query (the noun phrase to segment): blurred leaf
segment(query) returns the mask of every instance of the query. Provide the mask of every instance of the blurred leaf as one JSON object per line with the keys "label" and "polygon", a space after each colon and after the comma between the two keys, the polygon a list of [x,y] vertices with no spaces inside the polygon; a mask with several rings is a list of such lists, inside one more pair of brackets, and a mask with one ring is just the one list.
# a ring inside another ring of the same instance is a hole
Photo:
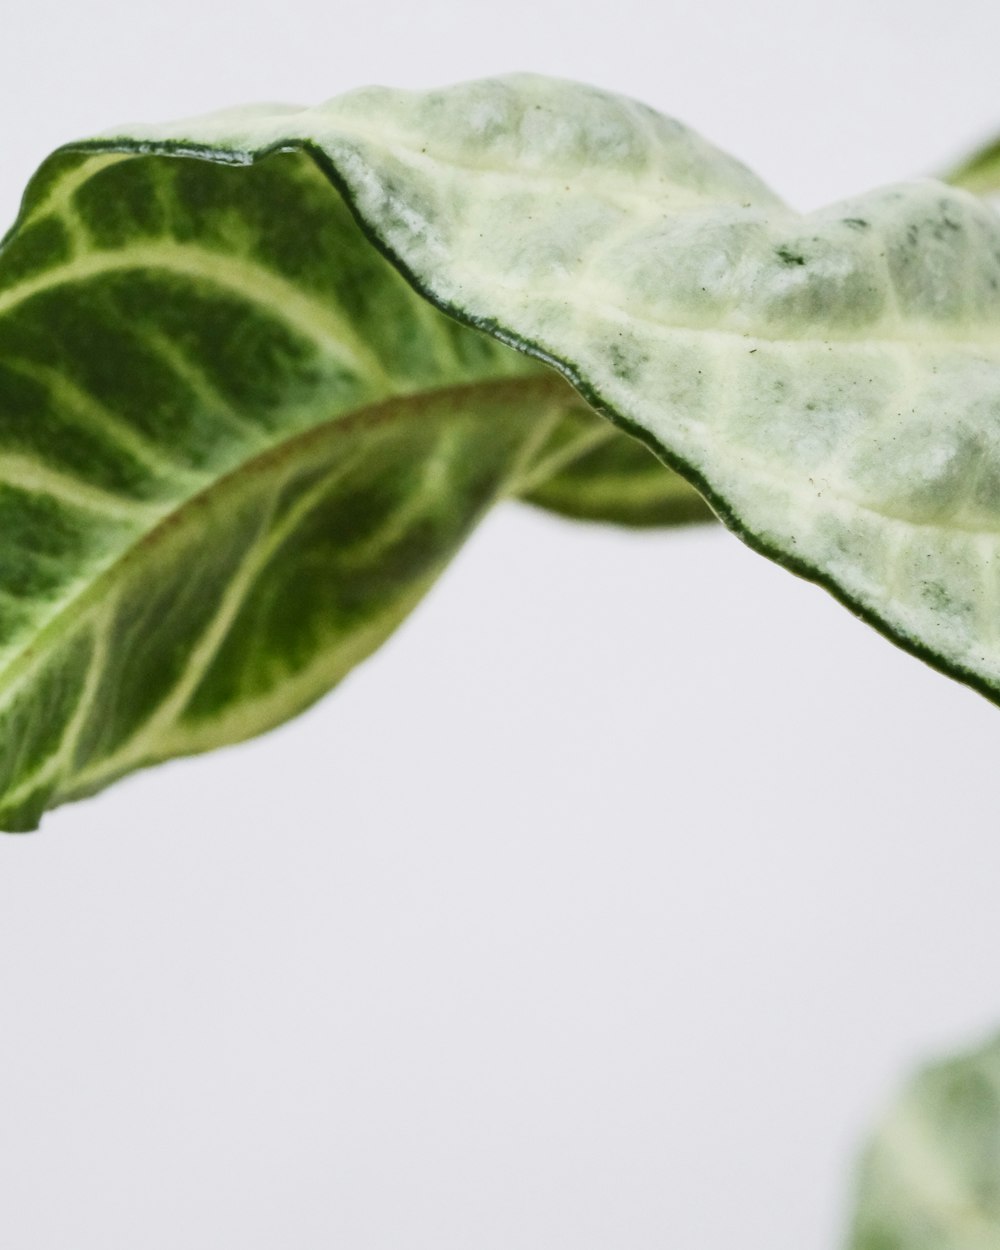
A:
{"label": "blurred leaf", "polygon": [[956,186],[984,196],[1000,193],[1000,138],[978,150],[958,166],[944,175],[944,180]]}
{"label": "blurred leaf", "polygon": [[1000,1250],[1000,1042],[1000,1038],[978,1050],[927,1068],[911,1084],[883,1121],[863,1160],[850,1250]]}
{"label": "blurred leaf", "polygon": [[666,467],[641,441],[619,430],[595,414],[579,408],[566,415],[539,453],[535,466],[528,473],[528,486],[521,486],[518,493],[525,501],[574,519],[598,521],[633,527],[656,527],[708,522],[717,519],[703,498],[682,476]]}

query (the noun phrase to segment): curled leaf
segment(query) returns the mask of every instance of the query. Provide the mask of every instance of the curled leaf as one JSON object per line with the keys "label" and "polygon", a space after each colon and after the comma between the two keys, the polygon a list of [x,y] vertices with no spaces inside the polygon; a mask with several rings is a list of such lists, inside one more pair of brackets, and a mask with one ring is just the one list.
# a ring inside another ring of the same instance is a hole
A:
{"label": "curled leaf", "polygon": [[315,699],[388,635],[492,501],[516,494],[565,513],[645,525],[707,516],[698,494],[749,544],[826,588],[898,643],[993,698],[1000,698],[1000,218],[970,194],[932,181],[885,189],[804,217],[786,206],[748,170],[680,125],[630,101],[576,84],[521,75],[424,93],[366,89],[313,109],[268,106],[116,133],[59,151],[35,177],[0,261],[0,822],[30,828],[46,806],[95,789],[131,768],[256,734]]}

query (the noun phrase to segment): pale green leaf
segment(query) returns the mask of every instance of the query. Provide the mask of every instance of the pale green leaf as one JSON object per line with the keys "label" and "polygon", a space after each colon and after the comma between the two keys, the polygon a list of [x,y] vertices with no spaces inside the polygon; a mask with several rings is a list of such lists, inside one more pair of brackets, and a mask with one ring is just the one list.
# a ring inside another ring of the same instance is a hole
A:
{"label": "pale green leaf", "polygon": [[[747,170],[680,125],[627,100],[574,84],[521,75],[422,94],[368,88],[311,110],[268,105],[155,128],[132,127],[60,152],[41,170],[0,256],[0,820],[30,826],[43,808],[142,764],[257,733],[318,696],[391,631],[491,501],[515,493],[571,514],[636,522],[689,519],[695,488],[746,542],[827,588],[897,642],[996,699],[1000,691],[1000,219],[972,195],[931,182],[886,189],[805,217],[792,211]],[[549,366],[565,375],[594,411],[656,452],[689,486],[620,439],[605,440]]]}
{"label": "pale green leaf", "polygon": [[1000,1040],[981,1049],[924,1070],[901,1096],[879,1128],[862,1161],[856,1210],[849,1242],[851,1250],[1000,1250]]}
{"label": "pale green leaf", "polygon": [[371,237],[430,299],[459,319],[557,365],[596,409],[641,436],[709,498],[724,520],[753,546],[826,587],[897,642],[996,698],[1000,681],[1000,218],[970,193],[930,181],[887,188],[806,216],[789,209],[748,170],[680,125],[639,105],[587,87],[521,75],[424,94],[366,88],[309,111],[231,112],[165,129],[143,129],[107,139],[106,145],[192,152],[229,160],[301,143],[344,191]]}

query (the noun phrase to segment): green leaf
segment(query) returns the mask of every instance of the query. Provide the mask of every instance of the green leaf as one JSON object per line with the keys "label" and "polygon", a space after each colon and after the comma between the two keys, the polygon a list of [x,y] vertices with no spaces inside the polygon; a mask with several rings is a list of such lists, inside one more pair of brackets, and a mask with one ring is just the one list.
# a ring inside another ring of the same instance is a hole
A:
{"label": "green leaf", "polygon": [[[691,518],[693,486],[746,542],[827,588],[895,641],[994,698],[1000,697],[1000,561],[1000,220],[972,195],[931,182],[889,189],[805,217],[790,210],[751,173],[680,125],[629,101],[574,84],[521,75],[422,94],[369,88],[309,111],[272,105],[106,136],[59,152],[40,171],[0,255],[0,802],[0,823],[31,826],[45,806],[92,790],[133,767],[255,734],[314,699],[387,636],[492,500],[515,493],[567,513],[637,523]],[[657,453],[689,488],[617,437],[605,444],[553,366],[598,414]]]}
{"label": "green leaf", "polygon": [[520,482],[549,434],[579,403],[570,388],[550,370],[445,317],[417,296],[364,238],[337,194],[309,156],[291,152],[249,168],[157,158],[65,153],[48,162],[29,190],[21,218],[0,256],[0,820],[7,829],[33,828],[45,807],[90,792],[135,767],[245,738],[282,721],[315,700],[382,642],[419,599],[486,508]]}
{"label": "green leaf", "polygon": [[425,93],[367,89],[304,112],[229,113],[167,129],[152,128],[105,140],[106,145],[190,152],[227,160],[301,144],[344,192],[369,235],[428,298],[461,320],[558,366],[595,409],[640,437],[702,492],[727,524],[758,550],[821,584],[901,645],[995,699],[1000,696],[1000,422],[1000,218],[967,192],[928,181],[881,190],[806,216],[789,209],[748,170],[683,127],[638,105],[590,88],[528,75]]}
{"label": "green leaf", "polygon": [[716,517],[699,493],[679,474],[669,469],[641,443],[590,412],[577,408],[561,421],[540,451],[517,491],[521,499],[574,519],[599,521],[634,527],[647,527],[708,522]]}
{"label": "green leaf", "polygon": [[980,195],[992,195],[1000,193],[1000,138],[979,149],[959,165],[945,175],[945,180],[953,185]]}
{"label": "green leaf", "polygon": [[852,1250],[998,1250],[1000,1246],[1000,1038],[977,1051],[931,1067],[920,1074],[887,1116],[863,1158],[855,1217],[849,1243]]}

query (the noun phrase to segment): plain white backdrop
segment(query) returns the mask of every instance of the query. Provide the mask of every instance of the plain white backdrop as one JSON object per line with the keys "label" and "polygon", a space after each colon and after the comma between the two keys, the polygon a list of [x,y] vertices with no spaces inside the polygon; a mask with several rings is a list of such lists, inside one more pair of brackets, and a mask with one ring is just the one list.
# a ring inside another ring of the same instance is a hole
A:
{"label": "plain white backdrop", "polygon": [[[0,1244],[7,1250],[320,1250],[834,1250],[842,1232],[851,1164],[868,1123],[914,1063],[981,1038],[1000,1025],[1000,710],[897,651],[817,590],[771,566],[721,531],[637,535],[571,524],[510,506],[489,519],[427,601],[386,649],[301,721],[245,748],[164,768],[48,818],[38,836],[0,839]],[[5,10],[0,58],[0,211],[10,220],[29,172],[53,146],[126,120],[158,120],[253,100],[315,101],[366,82],[421,86],[521,68],[566,75],[632,94],[685,120],[744,159],[801,208],[939,167],[1000,127],[1000,10],[992,0],[743,0],[622,0],[589,9],[561,0],[240,3],[38,0]]]}

